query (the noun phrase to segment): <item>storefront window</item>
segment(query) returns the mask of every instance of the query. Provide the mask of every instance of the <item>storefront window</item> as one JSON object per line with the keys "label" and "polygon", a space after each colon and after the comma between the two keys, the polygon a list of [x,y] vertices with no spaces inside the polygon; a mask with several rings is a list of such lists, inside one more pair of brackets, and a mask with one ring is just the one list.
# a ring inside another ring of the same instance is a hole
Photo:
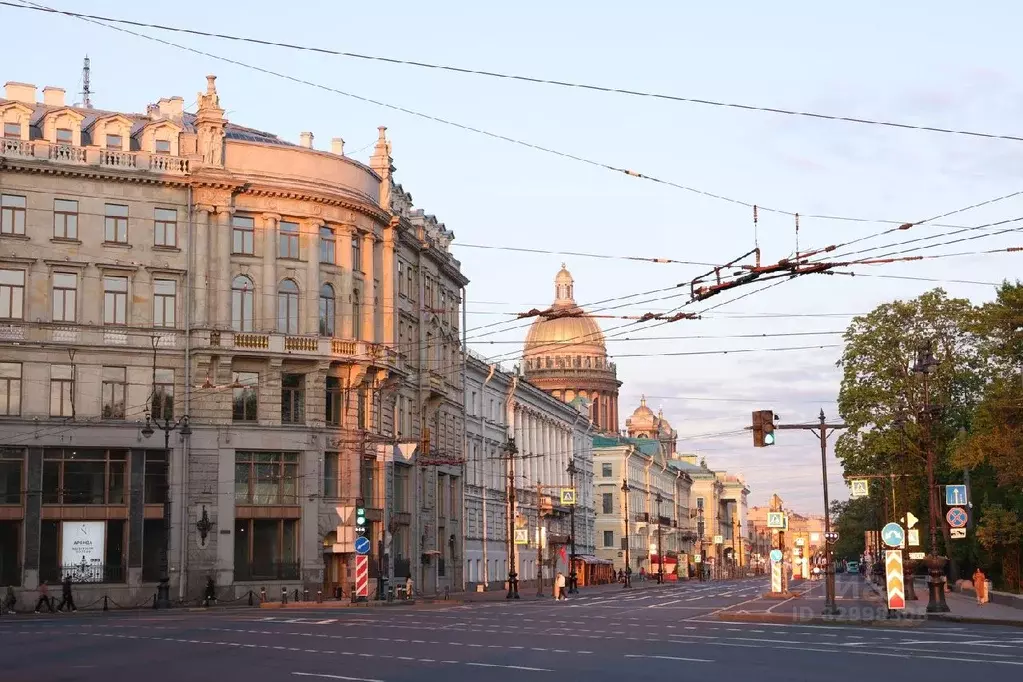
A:
{"label": "storefront window", "polygon": [[60,582],[65,575],[71,575],[73,582],[124,582],[126,577],[125,568],[127,523],[123,520],[95,521],[47,521],[42,522],[40,530],[40,579],[53,584]]}
{"label": "storefront window", "polygon": [[22,499],[23,475],[25,456],[25,451],[20,448],[0,448],[0,504],[21,504]]}
{"label": "storefront window", "polygon": [[298,519],[237,519],[235,523],[235,581],[256,580],[297,580],[299,576],[298,542]]}
{"label": "storefront window", "polygon": [[126,503],[125,477],[127,468],[128,454],[126,450],[101,450],[70,448],[53,448],[45,450],[43,468],[43,504],[95,505],[122,505]]}

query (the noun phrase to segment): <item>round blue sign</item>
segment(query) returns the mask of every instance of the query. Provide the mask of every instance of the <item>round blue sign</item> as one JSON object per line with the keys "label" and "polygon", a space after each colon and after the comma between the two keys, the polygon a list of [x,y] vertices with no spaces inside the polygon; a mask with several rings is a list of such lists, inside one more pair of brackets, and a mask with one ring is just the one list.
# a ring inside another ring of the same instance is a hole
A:
{"label": "round blue sign", "polygon": [[898,523],[892,522],[885,525],[881,532],[881,537],[884,543],[890,547],[902,547],[905,537],[905,531]]}
{"label": "round blue sign", "polygon": [[782,559],[782,553],[780,549],[772,549],[770,553],[770,559],[774,562],[780,562]]}
{"label": "round blue sign", "polygon": [[368,554],[370,551],[370,540],[364,536],[359,536],[355,538],[354,547],[357,554],[364,555]]}

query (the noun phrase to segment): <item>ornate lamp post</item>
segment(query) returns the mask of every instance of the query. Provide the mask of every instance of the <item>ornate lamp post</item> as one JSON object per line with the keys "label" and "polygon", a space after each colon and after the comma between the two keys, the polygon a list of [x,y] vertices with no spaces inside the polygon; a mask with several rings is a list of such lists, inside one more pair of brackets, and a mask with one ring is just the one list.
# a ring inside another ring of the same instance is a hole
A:
{"label": "ornate lamp post", "polygon": [[631,587],[630,531],[629,506],[629,493],[631,489],[626,480],[624,480],[621,489],[624,496],[625,524],[625,569],[624,574],[623,589]]}
{"label": "ornate lamp post", "polygon": [[657,505],[658,524],[657,527],[657,539],[658,565],[657,580],[658,584],[663,584],[664,578],[664,570],[663,572],[664,558],[662,540],[661,515],[661,505],[663,501],[662,495],[659,491],[654,498]]}
{"label": "ornate lamp post", "polygon": [[933,425],[929,392],[930,388],[930,378],[936,371],[940,362],[934,357],[930,342],[917,351],[917,359],[912,368],[914,374],[921,377],[923,382],[923,415],[925,422],[926,469],[928,494],[930,542],[929,553],[925,561],[929,575],[928,583],[929,595],[926,609],[928,613],[949,612],[944,593],[944,568],[948,558],[938,555],[937,542],[937,528],[939,523],[938,508],[936,504],[936,491],[934,467]]}
{"label": "ornate lamp post", "polygon": [[[578,497],[576,496],[573,503],[570,507],[570,568],[568,592],[572,594],[578,594],[576,564],[576,545],[575,512],[576,502],[578,502]],[[570,458],[567,470],[570,476],[570,483],[571,487],[575,492],[575,476],[578,471],[574,462],[574,458]]]}
{"label": "ornate lamp post", "polygon": [[[171,533],[170,454],[170,433],[179,429],[182,436],[189,436],[192,432],[189,425],[189,417],[185,415],[175,420],[168,418],[161,420],[152,418],[147,413],[146,422],[141,431],[142,435],[148,439],[155,434],[154,426],[164,432],[165,442],[165,455],[167,459],[167,479],[163,511],[164,541],[160,548],[160,574],[157,597],[153,608],[167,608],[171,607],[169,592],[169,548]],[[182,536],[182,543],[186,540]]]}

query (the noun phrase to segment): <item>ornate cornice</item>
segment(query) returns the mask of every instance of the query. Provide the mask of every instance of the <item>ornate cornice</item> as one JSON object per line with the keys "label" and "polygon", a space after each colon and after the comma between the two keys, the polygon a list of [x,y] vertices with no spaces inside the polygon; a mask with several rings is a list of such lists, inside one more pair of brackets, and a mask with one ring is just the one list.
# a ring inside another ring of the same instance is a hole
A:
{"label": "ornate cornice", "polygon": [[245,195],[272,198],[277,198],[307,201],[328,206],[332,206],[356,211],[385,225],[390,223],[391,214],[368,202],[361,202],[351,198],[328,194],[304,189],[277,187],[261,184],[250,183],[245,185],[242,191]]}
{"label": "ornate cornice", "polygon": [[118,181],[134,184],[162,185],[186,188],[191,182],[188,176],[155,174],[143,171],[132,171],[124,172],[106,168],[88,165],[58,164],[47,161],[36,162],[10,157],[0,159],[0,169],[24,172],[33,174],[94,180]]}

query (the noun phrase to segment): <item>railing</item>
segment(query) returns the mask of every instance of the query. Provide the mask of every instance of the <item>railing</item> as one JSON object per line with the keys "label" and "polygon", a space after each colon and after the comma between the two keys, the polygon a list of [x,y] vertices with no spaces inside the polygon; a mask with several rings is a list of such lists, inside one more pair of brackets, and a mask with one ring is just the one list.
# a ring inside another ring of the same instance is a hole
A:
{"label": "railing", "polygon": [[31,142],[19,139],[3,138],[0,141],[0,155],[5,156],[33,157],[33,147]]}
{"label": "railing", "polygon": [[106,150],[101,150],[100,155],[100,165],[110,167],[125,168],[134,170],[138,169],[137,156],[136,154],[129,152]]}
{"label": "railing", "polygon": [[331,354],[338,355],[353,356],[357,354],[357,349],[358,345],[356,341],[352,341],[337,339],[331,339]]}
{"label": "railing", "polygon": [[21,341],[25,340],[25,326],[18,324],[0,324],[0,341]]}
{"label": "railing", "polygon": [[87,162],[87,157],[85,148],[64,144],[52,144],[48,146],[48,160],[55,161],[61,163],[83,164]]}
{"label": "railing", "polygon": [[284,345],[285,351],[309,351],[314,352],[318,350],[318,339],[310,337],[295,337],[289,336],[285,338]]}
{"label": "railing", "polygon": [[259,334],[237,333],[234,337],[234,345],[239,348],[260,349],[269,349],[269,335]]}
{"label": "railing", "polygon": [[39,574],[41,580],[54,584],[61,582],[66,576],[70,576],[73,583],[123,583],[126,579],[126,571],[124,565],[114,564],[90,564],[83,562],[79,564],[55,565],[41,567]]}
{"label": "railing", "polygon": [[158,154],[150,156],[150,170],[161,172],[180,174],[184,174],[189,172],[189,163],[187,159],[171,156]]}
{"label": "railing", "polygon": [[265,580],[284,580],[293,581],[301,578],[300,564],[296,562],[251,562],[240,566],[236,565],[234,571],[234,578],[235,582],[242,581]]}

